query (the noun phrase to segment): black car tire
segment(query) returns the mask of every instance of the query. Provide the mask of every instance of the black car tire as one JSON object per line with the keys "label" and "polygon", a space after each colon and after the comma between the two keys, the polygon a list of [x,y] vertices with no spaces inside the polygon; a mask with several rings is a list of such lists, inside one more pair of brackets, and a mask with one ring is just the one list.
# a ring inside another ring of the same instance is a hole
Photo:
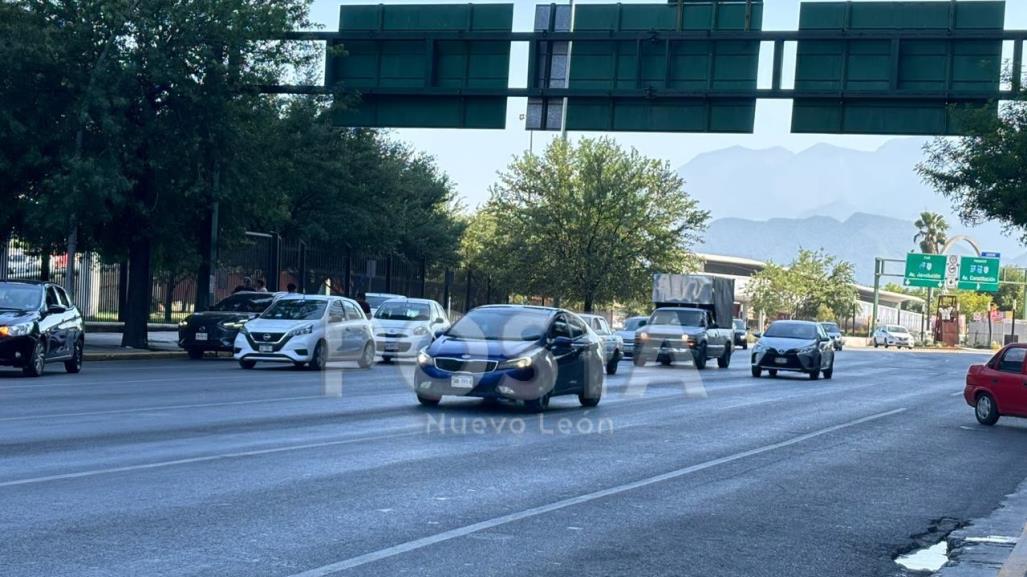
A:
{"label": "black car tire", "polygon": [[393,357],[389,355],[382,355],[382,363],[385,364],[389,364],[393,362]]}
{"label": "black car tire", "polygon": [[245,370],[249,370],[254,369],[256,365],[256,361],[248,360],[240,360],[239,363],[240,367]]}
{"label": "black car tire", "polygon": [[707,365],[707,348],[704,342],[697,347],[693,353],[693,358],[694,364],[697,370],[705,370]]}
{"label": "black car tire", "polygon": [[670,366],[673,364],[673,360],[668,356],[666,357],[665,357],[660,360],[660,364],[663,366]]}
{"label": "black car tire", "polygon": [[606,363],[605,367],[605,371],[607,375],[616,375],[618,369],[621,356],[619,351],[615,351],[610,361]]}
{"label": "black car tire", "polygon": [[314,351],[308,364],[308,369],[315,371],[324,371],[327,365],[327,361],[325,352],[326,346],[325,341],[321,340],[316,345]]}
{"label": "black car tire", "polygon": [[757,366],[753,366],[752,368],[751,366],[751,373],[754,378],[760,378],[762,375],[762,370],[761,368]]}
{"label": "black car tire", "polygon": [[771,377],[776,378],[778,375],[778,371],[775,369],[768,369],[768,375]]}
{"label": "black car tire", "polygon": [[727,369],[730,365],[733,347],[725,346],[725,349],[723,353],[717,360],[718,367],[722,369]]}
{"label": "black car tire", "polygon": [[369,369],[374,364],[375,350],[374,343],[368,342],[365,346],[361,356],[358,362],[358,366],[362,369]]}
{"label": "black car tire", "polygon": [[431,407],[435,407],[439,405],[441,401],[441,398],[431,397],[422,396],[421,394],[417,394],[417,399],[420,404],[424,406]]}
{"label": "black car tire", "polygon": [[810,371],[808,374],[810,380],[817,380],[821,377],[821,372],[818,368],[817,370]]}
{"label": "black car tire", "polygon": [[999,419],[1000,415],[998,411],[993,397],[987,393],[982,393],[977,398],[975,404],[975,415],[979,423],[986,426],[992,426],[996,424]]}
{"label": "black car tire", "polygon": [[879,346],[878,342],[875,337],[875,339],[873,341],[873,346],[874,348],[878,348]]}
{"label": "black car tire", "polygon": [[192,360],[201,360],[204,356],[204,351],[200,349],[190,348],[187,351],[188,357]]}
{"label": "black car tire", "polygon": [[76,374],[81,372],[83,363],[83,343],[82,339],[79,339],[74,346],[72,358],[64,362],[66,372],[70,374]]}
{"label": "black car tire", "polygon": [[527,410],[533,413],[541,413],[548,407],[551,395],[548,393],[539,398],[525,401],[525,406]]}
{"label": "black car tire", "polygon": [[45,346],[43,341],[39,339],[34,346],[27,363],[23,368],[23,375],[30,377],[39,377],[45,372]]}
{"label": "black car tire", "polygon": [[831,365],[827,369],[823,370],[822,375],[825,380],[831,380],[833,377],[834,361],[832,359]]}
{"label": "black car tire", "polygon": [[748,342],[747,340],[743,340],[741,347],[743,350],[747,350],[748,348]]}

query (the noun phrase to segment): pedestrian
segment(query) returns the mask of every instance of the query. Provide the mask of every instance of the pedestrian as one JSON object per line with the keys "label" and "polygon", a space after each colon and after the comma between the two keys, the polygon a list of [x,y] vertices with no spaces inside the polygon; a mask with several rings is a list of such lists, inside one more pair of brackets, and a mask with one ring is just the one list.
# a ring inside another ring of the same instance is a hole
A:
{"label": "pedestrian", "polygon": [[288,283],[287,286],[287,292],[290,293],[296,293],[297,291],[297,285],[294,283]]}
{"label": "pedestrian", "polygon": [[255,291],[261,293],[267,293],[268,291],[265,281],[259,278],[256,282],[256,287]]}
{"label": "pedestrian", "polygon": [[248,276],[243,278],[243,284],[239,285],[233,290],[233,294],[241,292],[247,292],[253,290],[252,283],[252,279]]}
{"label": "pedestrian", "polygon": [[371,307],[366,298],[366,293],[360,292],[357,296],[357,302],[365,314],[365,315],[371,316]]}

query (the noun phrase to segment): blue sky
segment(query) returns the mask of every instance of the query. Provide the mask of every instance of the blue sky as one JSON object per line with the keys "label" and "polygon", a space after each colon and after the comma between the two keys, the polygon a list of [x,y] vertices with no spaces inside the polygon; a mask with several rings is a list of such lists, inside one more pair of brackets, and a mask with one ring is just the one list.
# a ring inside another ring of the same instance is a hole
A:
{"label": "blue sky", "polygon": [[[525,112],[526,100],[509,99],[507,130],[396,130],[397,137],[436,157],[441,168],[450,175],[470,208],[487,199],[487,189],[494,182],[496,172],[504,168],[512,157],[528,149],[530,136],[517,117]],[[648,156],[667,160],[675,167],[683,165],[698,154],[737,145],[752,148],[784,147],[794,151],[799,151],[821,142],[862,150],[874,150],[889,139],[875,136],[793,135],[789,133],[791,106],[789,101],[760,101],[757,108],[755,132],[750,135],[620,133],[611,135],[623,145],[635,147]],[[764,30],[792,30],[798,27],[799,0],[765,0]],[[340,0],[314,0],[311,18],[331,30],[337,30]],[[527,45],[515,45],[511,61],[511,86],[524,86],[527,73]],[[512,0],[515,7],[514,28],[517,32],[532,29],[535,0]],[[1005,27],[1021,29],[1027,28],[1027,0],[1008,0]],[[353,2],[363,4],[402,4],[444,3],[463,4],[467,0],[381,0],[377,2]],[[769,63],[771,51],[765,49],[761,59],[761,86],[769,85]],[[534,133],[534,146],[536,151],[554,136],[546,133]],[[612,3],[608,0],[577,0],[577,4]],[[623,4],[658,2],[660,0],[622,0]],[[510,3],[510,0],[477,0],[481,3]],[[786,61],[786,81],[790,76],[790,66]]]}

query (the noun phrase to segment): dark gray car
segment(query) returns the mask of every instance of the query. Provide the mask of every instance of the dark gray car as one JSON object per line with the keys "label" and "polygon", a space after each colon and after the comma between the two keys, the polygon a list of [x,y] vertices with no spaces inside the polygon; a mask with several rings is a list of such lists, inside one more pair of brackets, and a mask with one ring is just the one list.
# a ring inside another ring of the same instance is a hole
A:
{"label": "dark gray car", "polygon": [[822,374],[826,380],[833,378],[834,362],[834,352],[832,340],[818,323],[807,321],[793,321],[783,320],[774,322],[760,337],[753,350],[751,360],[751,370],[753,377],[760,377],[765,369],[773,378],[780,371],[790,371],[806,373],[812,380],[818,379]]}

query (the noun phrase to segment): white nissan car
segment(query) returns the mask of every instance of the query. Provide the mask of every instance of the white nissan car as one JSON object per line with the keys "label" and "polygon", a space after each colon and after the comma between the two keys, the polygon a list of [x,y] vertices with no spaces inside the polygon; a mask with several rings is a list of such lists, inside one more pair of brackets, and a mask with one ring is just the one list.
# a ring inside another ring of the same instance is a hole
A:
{"label": "white nissan car", "polygon": [[872,336],[872,345],[876,348],[880,346],[887,348],[891,346],[898,348],[912,348],[915,344],[914,338],[905,327],[898,325],[885,325],[877,328]]}
{"label": "white nissan car", "polygon": [[447,330],[450,326],[448,316],[442,306],[436,301],[424,299],[404,298],[397,298],[385,302],[376,309],[372,320],[377,352],[386,363],[395,358],[415,358],[421,350],[431,344],[438,332]]}
{"label": "white nissan car", "polygon": [[375,351],[371,324],[355,301],[343,297],[311,295],[290,295],[280,299],[257,318],[246,323],[240,331],[234,343],[234,356],[243,369],[251,369],[259,362],[293,363],[296,367],[308,367],[314,370],[323,370],[329,361],[355,361],[363,368],[368,368],[373,364]]}

